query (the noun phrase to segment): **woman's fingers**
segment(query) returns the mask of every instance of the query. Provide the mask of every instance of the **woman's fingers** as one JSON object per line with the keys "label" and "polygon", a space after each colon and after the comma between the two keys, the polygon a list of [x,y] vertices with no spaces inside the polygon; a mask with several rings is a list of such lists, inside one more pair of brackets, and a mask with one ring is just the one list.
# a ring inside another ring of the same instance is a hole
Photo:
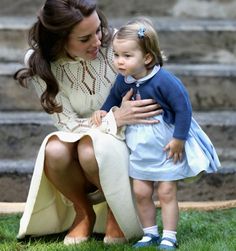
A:
{"label": "woman's fingers", "polygon": [[159,115],[164,111],[161,109],[157,109],[159,108],[155,105],[152,105],[144,107],[136,108],[138,107],[133,108],[133,111],[134,115],[137,119],[142,118],[147,118],[152,117],[158,115]]}
{"label": "woman's fingers", "polygon": [[131,100],[133,93],[133,89],[131,88],[126,94],[123,98],[122,101],[122,103],[126,101],[127,101]]}
{"label": "woman's fingers", "polygon": [[161,106],[157,104],[155,100],[151,99],[144,99],[142,100],[136,100],[132,101],[132,106],[137,107],[150,106],[148,105],[156,104],[158,108],[159,107]]}
{"label": "woman's fingers", "polygon": [[154,116],[159,115],[164,111],[159,108],[161,108],[159,104],[157,104],[155,100],[151,99],[135,100],[130,100],[132,97],[133,93],[133,89],[130,89],[123,98],[122,101],[120,108],[116,108],[115,112],[113,110],[116,121],[118,127],[119,127],[123,125],[138,124],[138,123],[145,124],[150,124],[159,123],[159,121],[158,120],[153,118]]}
{"label": "woman's fingers", "polygon": [[135,123],[142,124],[150,124],[148,125],[152,124],[156,124],[160,122],[158,119],[147,119],[149,120],[145,119],[135,119],[137,120],[133,121],[132,125],[135,121]]}

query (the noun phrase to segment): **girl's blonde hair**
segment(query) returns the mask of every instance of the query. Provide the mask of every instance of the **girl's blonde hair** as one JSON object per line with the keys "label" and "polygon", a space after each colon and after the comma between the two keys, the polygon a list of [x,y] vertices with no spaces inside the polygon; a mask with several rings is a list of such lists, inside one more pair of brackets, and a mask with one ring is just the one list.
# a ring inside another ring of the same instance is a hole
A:
{"label": "girl's blonde hair", "polygon": [[154,65],[158,65],[162,66],[163,64],[163,58],[162,53],[159,46],[159,41],[157,33],[150,19],[149,19],[145,17],[139,17],[129,22],[118,30],[113,39],[113,40],[116,39],[135,40],[139,46],[143,53],[145,55],[149,53],[150,54],[152,58],[151,62],[147,65],[147,69],[151,69]]}

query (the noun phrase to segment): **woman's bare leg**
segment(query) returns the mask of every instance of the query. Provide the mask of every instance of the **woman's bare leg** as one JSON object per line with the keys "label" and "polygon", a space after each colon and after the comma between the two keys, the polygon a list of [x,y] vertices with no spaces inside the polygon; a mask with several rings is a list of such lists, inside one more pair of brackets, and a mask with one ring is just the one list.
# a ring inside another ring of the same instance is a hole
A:
{"label": "woman's bare leg", "polygon": [[77,152],[76,144],[61,142],[55,135],[49,139],[46,148],[45,169],[45,173],[47,177],[58,190],[65,196],[73,202],[77,214],[74,222],[67,236],[74,237],[85,237],[89,236],[92,232],[95,221],[95,214],[93,210],[92,206],[89,202],[86,196],[86,189],[88,188],[89,184],[85,177],[81,168],[78,160],[76,150]]}
{"label": "woman's bare leg", "polygon": [[106,237],[111,238],[123,238],[124,236],[124,235],[117,222],[110,208],[108,206],[108,211],[106,227],[105,233]]}
{"label": "woman's bare leg", "polygon": [[[101,191],[102,191],[101,184],[100,186],[99,173],[98,166],[94,153],[94,151],[91,138],[89,137],[83,137],[80,141],[78,145],[78,153],[80,164],[82,168],[87,179],[93,184]],[[106,235],[107,237],[116,238],[124,237],[124,235],[119,226],[110,208],[108,208],[108,214],[106,228]]]}
{"label": "woman's bare leg", "polygon": [[95,156],[92,141],[90,137],[88,136],[84,136],[79,142],[77,146],[77,152],[79,161],[81,168],[83,171],[84,175],[89,182],[94,185],[100,190],[102,191],[99,178],[99,171],[97,162]]}

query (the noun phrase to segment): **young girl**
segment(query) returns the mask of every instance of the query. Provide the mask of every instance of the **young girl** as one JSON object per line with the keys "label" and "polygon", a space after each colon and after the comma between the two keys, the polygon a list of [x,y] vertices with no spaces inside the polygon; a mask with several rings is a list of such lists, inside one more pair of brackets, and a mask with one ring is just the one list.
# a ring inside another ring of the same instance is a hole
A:
{"label": "young girl", "polygon": [[[119,74],[109,96],[100,111],[94,113],[92,121],[96,126],[101,123],[100,128],[106,123],[104,115],[111,107],[119,106],[124,95],[132,88],[133,92],[133,100],[151,98],[155,100],[162,106],[163,114],[155,117],[161,123],[150,125],[144,125],[140,124],[127,126],[125,133],[127,144],[130,150],[130,161],[129,174],[133,181],[133,189],[135,194],[139,216],[144,232],[144,237],[134,245],[135,248],[160,244],[159,248],[163,250],[173,250],[177,247],[176,232],[179,214],[177,198],[177,181],[196,176],[202,172],[212,173],[218,170],[220,163],[213,145],[207,136],[192,117],[192,110],[189,96],[182,82],[175,76],[163,68],[163,59],[159,46],[157,34],[149,19],[139,18],[120,28],[113,38],[114,64]],[[160,239],[156,222],[156,209],[152,198],[154,190],[154,182],[157,182],[157,193],[162,209],[163,234]]]}

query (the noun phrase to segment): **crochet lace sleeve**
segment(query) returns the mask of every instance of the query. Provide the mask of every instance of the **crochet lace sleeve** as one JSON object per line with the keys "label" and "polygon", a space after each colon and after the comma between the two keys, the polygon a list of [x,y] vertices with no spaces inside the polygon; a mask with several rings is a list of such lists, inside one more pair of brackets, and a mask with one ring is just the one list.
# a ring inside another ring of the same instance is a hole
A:
{"label": "crochet lace sleeve", "polygon": [[[62,105],[63,111],[60,113],[55,113],[51,115],[50,115],[54,122],[55,127],[59,130],[64,131],[70,132],[83,133],[87,131],[91,128],[90,122],[90,118],[80,118],[78,114],[74,111],[67,96],[61,91],[60,91],[56,97],[56,101],[61,105]],[[44,91],[46,87],[46,83],[37,77],[34,77],[33,81],[32,81],[35,87],[37,93],[39,97],[41,96]]]}
{"label": "crochet lace sleeve", "polygon": [[[61,91],[57,94],[56,101],[63,106],[63,110],[61,113],[55,113],[50,115],[54,122],[55,127],[59,130],[63,131],[79,133],[84,133],[88,131],[92,126],[90,122],[90,118],[80,118],[78,113],[76,113],[73,109],[67,96]],[[102,124],[99,128],[100,131],[110,134],[114,136],[119,139],[123,140],[125,137],[124,135],[125,127],[117,128],[116,121],[113,112],[116,108],[114,106],[103,119]],[[34,77],[33,82],[38,96],[40,97],[44,91],[46,87],[46,83],[37,77]]]}

